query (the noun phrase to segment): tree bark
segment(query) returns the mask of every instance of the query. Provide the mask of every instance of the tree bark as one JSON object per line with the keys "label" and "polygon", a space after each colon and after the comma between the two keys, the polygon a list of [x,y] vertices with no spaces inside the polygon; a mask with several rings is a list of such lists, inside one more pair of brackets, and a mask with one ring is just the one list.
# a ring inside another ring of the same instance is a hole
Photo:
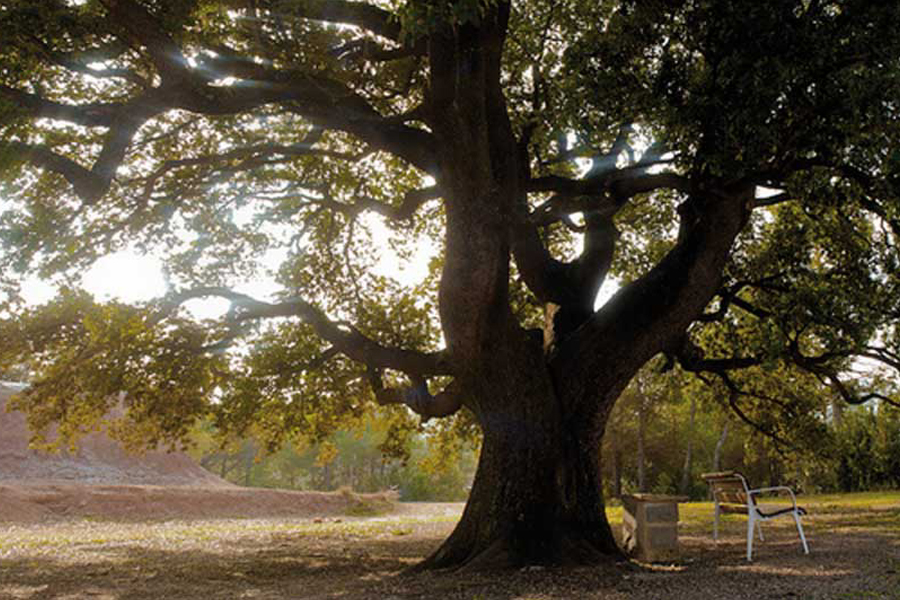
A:
{"label": "tree bark", "polygon": [[605,514],[600,477],[600,439],[608,410],[600,420],[585,419],[566,411],[555,395],[551,379],[543,363],[541,341],[535,338],[528,347],[530,356],[483,381],[476,395],[475,410],[484,434],[481,456],[469,499],[461,519],[453,533],[437,551],[418,568],[443,568],[490,569],[539,565],[587,565],[621,557]]}

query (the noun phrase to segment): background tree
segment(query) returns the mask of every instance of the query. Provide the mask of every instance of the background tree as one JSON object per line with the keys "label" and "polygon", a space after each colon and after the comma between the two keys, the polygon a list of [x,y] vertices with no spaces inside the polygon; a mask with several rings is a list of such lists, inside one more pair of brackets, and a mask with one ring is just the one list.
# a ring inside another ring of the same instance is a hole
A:
{"label": "background tree", "polygon": [[[775,386],[829,389],[851,404],[889,395],[849,385],[847,371],[860,355],[898,368],[898,178],[899,4],[857,0],[673,1],[410,0],[365,3],[340,0],[13,0],[0,8],[0,120],[2,127],[4,285],[3,363],[28,359],[36,378],[18,402],[38,428],[58,419],[65,435],[102,416],[114,391],[128,392],[130,432],[151,441],[178,440],[205,414],[227,435],[256,430],[271,449],[300,432],[317,441],[366,410],[366,399],[397,408],[394,439],[417,428],[404,406],[426,419],[453,417],[462,432],[476,424],[484,436],[479,466],[466,509],[454,533],[424,567],[592,563],[618,553],[604,513],[598,465],[600,438],[615,402],[642,365],[660,353],[718,387],[738,417],[775,435],[795,424],[815,430],[807,394],[774,394]],[[128,244],[159,252],[165,259],[170,293],[147,306],[99,305],[71,290],[40,310],[22,306],[18,283],[29,271],[71,282],[98,256]],[[407,288],[376,271],[378,241],[387,241],[402,257],[427,236],[441,249],[425,281]],[[232,308],[220,318],[197,323],[183,305],[208,296],[228,299]],[[281,289],[267,298],[239,284],[269,270]],[[595,311],[596,292],[611,274],[623,285]],[[374,218],[381,218],[389,233],[373,234]]]}
{"label": "background tree", "polygon": [[269,453],[252,438],[222,443],[208,425],[191,435],[191,454],[207,469],[232,482],[242,486],[332,491],[342,488],[364,493],[396,490],[400,501],[437,501],[448,502],[465,500],[474,474],[477,452],[468,442],[457,436],[415,434],[404,440],[402,456],[382,451],[387,439],[390,420],[381,418],[376,414],[336,431],[321,443],[311,444],[294,438],[274,452]]}

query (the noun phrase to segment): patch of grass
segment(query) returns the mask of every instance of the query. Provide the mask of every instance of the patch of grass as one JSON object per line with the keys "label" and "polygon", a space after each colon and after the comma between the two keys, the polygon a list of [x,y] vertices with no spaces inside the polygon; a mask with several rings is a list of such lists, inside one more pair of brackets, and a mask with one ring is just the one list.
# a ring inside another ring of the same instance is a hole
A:
{"label": "patch of grass", "polygon": [[372,494],[362,495],[354,493],[350,488],[342,487],[338,491],[347,502],[347,507],[344,512],[347,516],[360,517],[375,517],[384,515],[390,513],[393,509],[397,499],[395,492],[385,492],[377,494]]}
{"label": "patch of grass", "polygon": [[[814,530],[823,526],[831,530],[842,528],[863,532],[900,532],[900,490],[837,494],[797,495],[797,503],[808,511],[808,515],[804,520],[804,527]],[[715,505],[710,501],[679,503],[679,527],[682,534],[693,535],[711,533]],[[622,506],[607,505],[606,510],[607,518],[615,531],[622,525]],[[722,527],[746,523],[746,516],[734,514],[725,514],[721,516]],[[768,496],[763,499],[763,504],[790,504],[790,498],[786,496]],[[783,521],[774,521],[767,525],[794,527],[789,518]]]}

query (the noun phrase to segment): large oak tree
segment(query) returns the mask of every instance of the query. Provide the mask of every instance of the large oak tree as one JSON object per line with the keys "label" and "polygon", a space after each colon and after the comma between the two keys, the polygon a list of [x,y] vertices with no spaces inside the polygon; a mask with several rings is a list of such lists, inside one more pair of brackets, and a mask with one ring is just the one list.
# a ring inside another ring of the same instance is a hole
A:
{"label": "large oak tree", "polygon": [[[900,368],[898,262],[900,167],[900,4],[865,0],[371,0],[5,0],[0,3],[0,159],[3,175],[3,363],[29,365],[34,382],[20,401],[38,427],[57,420],[68,434],[103,415],[115,391],[126,391],[130,425],[119,432],[152,441],[180,439],[196,419],[211,414],[222,430],[262,432],[274,446],[290,435],[325,435],[341,419],[375,403],[449,421],[467,415],[484,435],[479,466],[464,515],[453,533],[425,567],[592,563],[618,553],[605,516],[598,473],[600,440],[613,404],[640,367],[660,353],[718,387],[734,410],[749,419],[744,403],[769,403],[774,421],[791,422],[806,405],[757,382],[802,380],[854,402],[890,396],[846,377],[858,357]],[[69,287],[43,309],[25,306],[18,294],[22,276],[35,270],[71,283],[98,255],[133,245],[165,257],[169,294],[139,307],[99,303]],[[421,285],[406,288],[375,268],[386,242],[402,257],[428,238],[440,249]],[[232,306],[221,318],[198,321],[183,309],[192,299],[222,297]],[[277,261],[278,292],[265,297],[241,283]],[[612,274],[621,287],[597,309],[598,290]]]}

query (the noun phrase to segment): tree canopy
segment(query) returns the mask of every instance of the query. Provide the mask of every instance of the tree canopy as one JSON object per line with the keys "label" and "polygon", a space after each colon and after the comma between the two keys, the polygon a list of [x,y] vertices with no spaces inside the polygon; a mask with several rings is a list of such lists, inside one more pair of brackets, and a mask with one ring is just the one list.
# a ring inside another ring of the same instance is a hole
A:
{"label": "tree canopy", "polygon": [[[598,472],[600,440],[611,409],[629,381],[654,355],[699,376],[743,419],[771,433],[829,417],[808,400],[830,394],[846,402],[897,402],[888,382],[900,367],[900,200],[900,4],[859,0],[521,0],[83,0],[7,0],[0,3],[0,127],[2,306],[0,364],[27,365],[33,384],[19,400],[37,429],[57,420],[64,435],[88,427],[125,391],[129,423],[120,433],[152,442],[181,440],[196,420],[210,415],[221,432],[254,431],[273,448],[298,435],[322,441],[342,423],[380,405],[394,408],[393,440],[416,426],[415,413],[443,428],[483,432],[484,445],[470,501],[459,527],[427,566],[589,562],[616,552],[603,511]],[[79,275],[99,257],[129,246],[165,257],[167,294],[138,306],[98,302],[79,289]],[[407,286],[377,267],[387,246],[403,261],[424,246],[437,248],[424,280]],[[28,307],[21,298],[21,280],[34,271],[61,284],[59,296],[43,307]],[[231,303],[221,318],[198,320],[185,308],[192,300],[213,296]],[[609,279],[620,286],[607,302],[595,307],[598,290]],[[274,279],[279,291],[261,296],[261,277]]]}

